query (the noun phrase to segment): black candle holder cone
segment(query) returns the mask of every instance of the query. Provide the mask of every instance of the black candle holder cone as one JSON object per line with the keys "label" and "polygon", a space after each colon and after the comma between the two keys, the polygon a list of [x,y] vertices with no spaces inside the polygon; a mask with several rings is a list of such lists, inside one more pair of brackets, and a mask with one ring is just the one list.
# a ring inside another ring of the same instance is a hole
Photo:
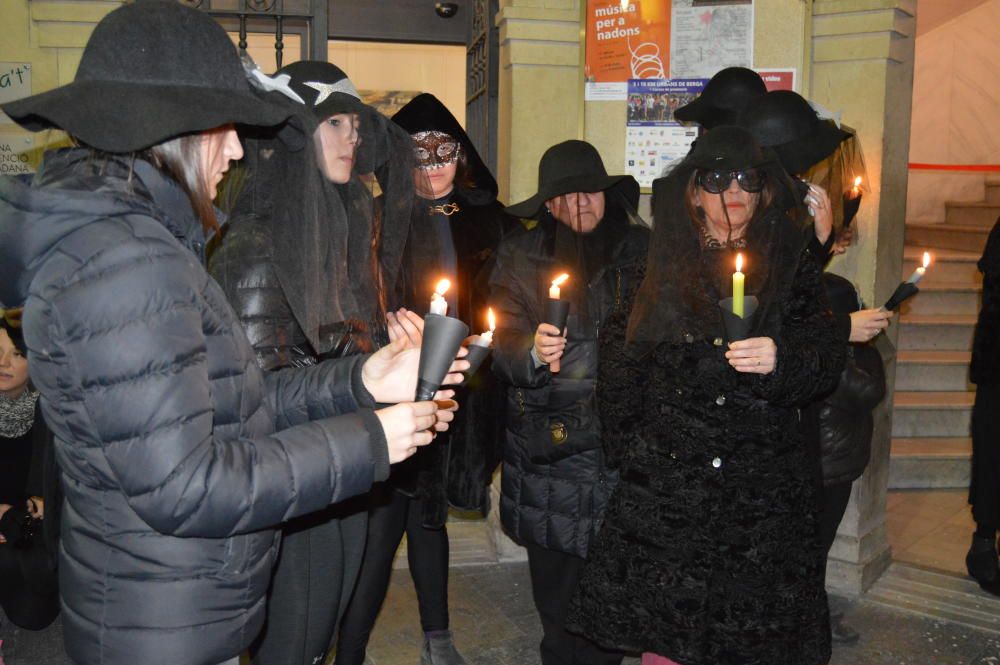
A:
{"label": "black candle holder cone", "polygon": [[919,292],[918,286],[908,282],[902,282],[897,288],[892,295],[883,306],[885,310],[890,311],[898,309],[903,302]]}
{"label": "black candle holder cone", "polygon": [[464,372],[467,380],[475,374],[484,361],[491,354],[491,348],[487,346],[483,346],[475,344],[470,344],[467,346],[468,354],[465,359],[470,363],[470,368]]}
{"label": "black candle holder cone", "polygon": [[862,198],[862,194],[859,194],[852,198],[845,197],[843,203],[843,221],[842,228],[848,228],[855,217],[858,213]]}
{"label": "black candle holder cone", "polygon": [[744,296],[744,314],[742,318],[733,313],[732,309],[733,301],[732,297],[719,300],[718,305],[722,316],[726,337],[729,342],[739,341],[747,338],[751,328],[754,314],[758,308],[759,302],[755,296]]}
{"label": "black candle holder cone", "polygon": [[416,401],[431,400],[440,387],[465,338],[469,335],[469,328],[465,323],[457,319],[436,314],[427,314],[424,319],[424,327],[418,371],[418,383],[416,393]]}
{"label": "black candle holder cone", "polygon": [[570,300],[555,299],[550,297],[546,303],[545,322],[554,325],[559,331],[560,336],[566,327],[570,305]]}

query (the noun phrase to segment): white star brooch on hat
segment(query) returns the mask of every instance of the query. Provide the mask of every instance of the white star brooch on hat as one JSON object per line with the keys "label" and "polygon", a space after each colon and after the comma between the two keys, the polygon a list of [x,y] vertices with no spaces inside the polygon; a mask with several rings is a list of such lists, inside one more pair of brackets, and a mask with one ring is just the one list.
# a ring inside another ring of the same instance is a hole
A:
{"label": "white star brooch on hat", "polygon": [[345,78],[333,83],[326,83],[318,81],[307,81],[302,84],[317,91],[318,95],[312,105],[315,107],[322,103],[334,92],[346,94],[360,100],[360,96],[349,79]]}

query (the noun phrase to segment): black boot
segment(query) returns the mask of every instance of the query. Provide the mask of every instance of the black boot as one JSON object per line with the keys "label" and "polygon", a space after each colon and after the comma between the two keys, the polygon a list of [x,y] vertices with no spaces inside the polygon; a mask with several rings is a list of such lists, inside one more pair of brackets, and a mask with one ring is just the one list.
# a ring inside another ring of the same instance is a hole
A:
{"label": "black boot", "polygon": [[995,595],[1000,595],[1000,566],[998,566],[998,556],[995,538],[973,535],[972,544],[966,558],[966,564],[969,575],[977,581],[983,589]]}
{"label": "black boot", "polygon": [[466,660],[457,650],[454,644],[451,631],[438,631],[425,637],[420,661],[421,665],[468,665]]}

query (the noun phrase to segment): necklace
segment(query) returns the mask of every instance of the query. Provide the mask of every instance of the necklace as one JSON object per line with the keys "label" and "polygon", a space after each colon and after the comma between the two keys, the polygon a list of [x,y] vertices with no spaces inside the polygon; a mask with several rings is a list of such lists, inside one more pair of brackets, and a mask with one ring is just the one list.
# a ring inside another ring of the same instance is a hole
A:
{"label": "necklace", "polygon": [[0,438],[17,438],[27,433],[34,423],[35,406],[40,393],[26,390],[19,396],[12,399],[0,396]]}
{"label": "necklace", "polygon": [[450,216],[460,211],[460,207],[454,202],[436,205],[428,207],[428,212],[432,215],[436,213],[442,214],[446,216]]}
{"label": "necklace", "polygon": [[747,245],[745,237],[734,239],[727,243],[719,240],[712,236],[705,225],[701,223],[700,227],[702,234],[702,245],[706,248],[716,250],[729,248],[730,249],[745,249]]}

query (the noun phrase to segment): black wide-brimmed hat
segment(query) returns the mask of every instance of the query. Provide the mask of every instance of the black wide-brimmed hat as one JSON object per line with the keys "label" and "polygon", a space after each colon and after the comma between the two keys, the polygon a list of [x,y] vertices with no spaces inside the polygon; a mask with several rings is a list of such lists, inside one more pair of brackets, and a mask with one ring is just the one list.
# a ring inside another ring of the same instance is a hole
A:
{"label": "black wide-brimmed hat", "polygon": [[597,150],[589,143],[579,140],[569,140],[550,147],[542,156],[538,169],[538,190],[535,195],[524,201],[507,207],[505,212],[516,217],[531,218],[537,214],[545,201],[567,193],[580,192],[594,192],[610,190],[621,193],[625,201],[633,201],[638,199],[639,187],[637,181],[630,175],[609,175]]}
{"label": "black wide-brimmed hat", "polygon": [[744,110],[750,104],[768,91],[760,75],[752,70],[741,67],[729,67],[719,71],[709,80],[701,94],[690,103],[675,110],[674,117],[683,122],[696,122],[707,130],[718,126],[735,124]]}
{"label": "black wide-brimmed hat", "polygon": [[685,158],[682,163],[693,166],[699,169],[715,171],[733,171],[773,164],[773,160],[762,150],[750,132],[738,126],[720,126],[705,134],[696,141],[691,151]]}
{"label": "black wide-brimmed hat", "polygon": [[339,113],[354,113],[363,114],[371,109],[362,101],[359,93],[344,71],[335,65],[324,61],[299,61],[285,66],[276,72],[275,77],[287,74],[290,78],[288,84],[302,99],[318,120],[324,120]]}
{"label": "black wide-brimmed hat", "polygon": [[225,30],[206,14],[173,0],[138,0],[114,10],[97,24],[84,50],[74,81],[64,86],[3,105],[3,111],[23,127],[32,131],[59,127],[87,145],[109,152],[129,152],[149,147],[174,137],[234,123],[261,126],[279,125],[290,116],[289,108],[272,102],[252,88],[246,69]]}
{"label": "black wide-brimmed hat", "polygon": [[743,113],[740,124],[749,130],[761,146],[773,149],[789,174],[800,174],[831,154],[841,142],[850,137],[850,133],[838,128],[832,121],[820,119],[815,111],[803,97],[792,91],[772,91],[757,100]]}
{"label": "black wide-brimmed hat", "polygon": [[495,197],[498,190],[495,180],[462,126],[444,104],[432,94],[422,93],[415,97],[392,116],[392,120],[410,134],[428,131],[437,131],[445,133],[458,141],[462,146],[467,158],[469,171],[478,188],[489,191]]}

